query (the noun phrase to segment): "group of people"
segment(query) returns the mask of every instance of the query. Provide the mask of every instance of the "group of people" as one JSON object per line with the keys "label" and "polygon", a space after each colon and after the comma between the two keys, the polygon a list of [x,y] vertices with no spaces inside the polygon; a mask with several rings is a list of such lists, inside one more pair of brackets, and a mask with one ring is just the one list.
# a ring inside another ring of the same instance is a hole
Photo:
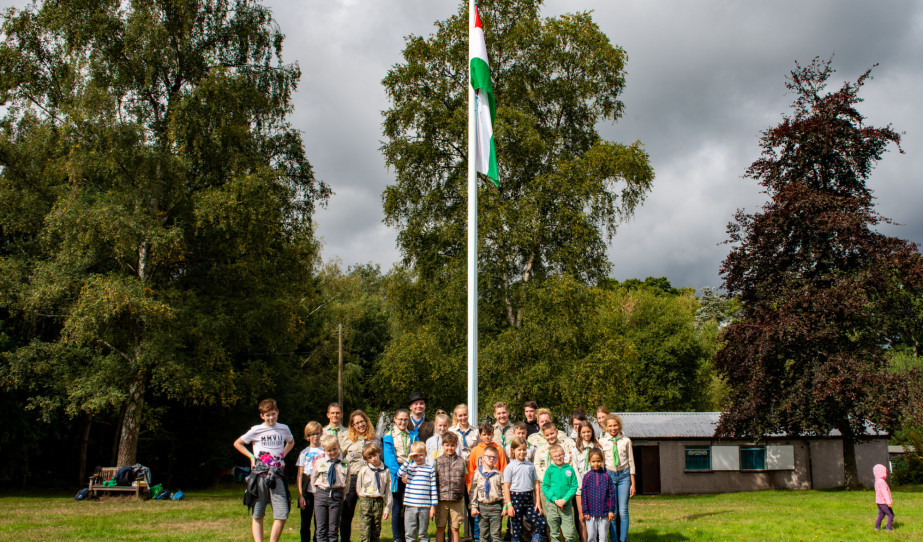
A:
{"label": "group of people", "polygon": [[[298,454],[296,482],[301,519],[301,540],[310,542],[312,531],[316,542],[348,542],[358,507],[361,542],[378,542],[383,522],[390,518],[394,542],[426,542],[430,519],[436,522],[436,542],[459,542],[463,523],[468,539],[502,542],[502,522],[507,517],[507,540],[582,542],[625,542],[629,530],[628,499],[635,494],[635,469],[630,440],[622,433],[622,419],[601,405],[595,412],[600,435],[581,408],[575,411],[565,432],[555,426],[551,412],[532,401],[525,402],[522,422],[511,423],[509,407],[500,401],[492,406],[495,421],[472,425],[466,405],[459,405],[450,413],[439,410],[431,420],[426,417],[426,398],[418,391],[409,396],[408,406],[395,411],[392,429],[378,436],[364,411],[354,410],[343,427],[343,408],[335,402],[327,407],[327,426],[311,420],[303,429],[308,446]],[[249,458],[251,465],[246,501],[250,506],[254,541],[263,540],[263,519],[267,503],[273,507],[272,542],[278,540],[289,514],[290,495],[284,476],[284,459],[295,444],[289,427],[278,422],[278,406],[268,398],[259,404],[261,423],[236,440],[233,446]]]}

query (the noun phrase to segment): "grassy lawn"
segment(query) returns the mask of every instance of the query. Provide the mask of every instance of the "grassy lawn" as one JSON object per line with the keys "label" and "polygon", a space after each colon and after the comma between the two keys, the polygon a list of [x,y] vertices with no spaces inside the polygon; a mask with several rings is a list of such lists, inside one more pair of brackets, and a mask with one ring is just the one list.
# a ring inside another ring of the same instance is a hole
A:
{"label": "grassy lawn", "polygon": [[[729,540],[923,540],[923,487],[894,489],[896,521],[894,533],[877,533],[871,528],[876,512],[873,491],[772,491],[716,495],[635,497],[631,503],[630,541]],[[71,494],[49,493],[0,493],[0,540],[250,540],[249,521],[241,501],[242,488],[187,492],[185,501],[137,501],[122,497],[94,501],[74,502]],[[300,519],[296,510],[286,525],[283,540],[297,540]],[[390,525],[383,527],[383,540],[390,540]],[[352,540],[358,540],[358,530],[354,527]]]}

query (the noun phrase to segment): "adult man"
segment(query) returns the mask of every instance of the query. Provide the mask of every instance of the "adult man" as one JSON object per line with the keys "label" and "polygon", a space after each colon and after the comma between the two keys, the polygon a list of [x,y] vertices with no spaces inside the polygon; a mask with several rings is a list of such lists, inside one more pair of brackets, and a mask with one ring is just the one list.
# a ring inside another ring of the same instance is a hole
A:
{"label": "adult man", "polygon": [[326,414],[329,421],[329,424],[323,428],[323,435],[330,435],[336,437],[338,440],[342,449],[343,445],[343,441],[347,436],[347,428],[342,425],[343,411],[342,406],[336,402],[328,404],[327,414]]}
{"label": "adult man", "polygon": [[494,417],[496,420],[493,441],[501,446],[501,450],[505,450],[506,446],[512,441],[513,436],[512,429],[512,425],[509,420],[509,409],[505,402],[498,402],[494,404]]}
{"label": "adult man", "polygon": [[524,404],[524,421],[527,427],[527,437],[540,432],[540,427],[536,417],[536,413],[538,409],[538,404],[534,401],[526,401]]}
{"label": "adult man", "polygon": [[409,429],[413,432],[418,432],[421,424],[425,421],[426,399],[422,393],[418,392],[414,392],[410,394],[409,399],[408,406],[411,413],[410,418],[410,425]]}

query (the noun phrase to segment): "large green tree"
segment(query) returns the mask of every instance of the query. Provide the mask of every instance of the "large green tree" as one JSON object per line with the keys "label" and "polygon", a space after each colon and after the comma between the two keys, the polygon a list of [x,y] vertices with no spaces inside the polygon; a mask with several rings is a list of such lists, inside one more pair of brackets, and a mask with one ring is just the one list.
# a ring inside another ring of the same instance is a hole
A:
{"label": "large green tree", "polygon": [[739,211],[729,230],[733,248],[720,269],[729,294],[738,296],[741,305],[736,319],[722,332],[725,343],[716,356],[716,367],[727,384],[729,406],[717,429],[724,435],[760,437],[772,433],[825,435],[836,429],[842,434],[846,483],[854,487],[858,482],[854,443],[871,427],[894,430],[908,401],[906,375],[888,370],[889,347],[914,341],[906,334],[918,326],[917,309],[923,289],[923,262],[915,244],[878,233],[875,227],[886,220],[876,214],[868,181],[874,167],[890,144],[899,144],[900,136],[890,127],[867,126],[857,107],[861,88],[870,78],[869,72],[831,92],[825,88],[833,72],[829,62],[817,60],[793,70],[786,85],[795,97],[793,112],[778,125],[762,133],[762,155],[746,172],[764,188],[770,199],[757,214]]}
{"label": "large green tree", "polygon": [[[601,139],[596,129],[599,122],[619,119],[624,107],[619,97],[625,86],[625,52],[611,43],[586,12],[547,18],[540,17],[540,0],[481,1],[479,8],[485,30],[495,94],[498,102],[495,136],[501,181],[499,190],[482,184],[479,193],[479,266],[483,282],[484,300],[501,307],[509,326],[522,324],[521,303],[529,280],[555,274],[569,274],[591,283],[604,278],[611,268],[606,255],[607,244],[619,223],[629,218],[649,190],[654,175],[640,142],[626,145]],[[459,271],[466,255],[467,110],[468,66],[467,31],[467,2],[462,2],[456,15],[436,23],[436,32],[428,37],[410,36],[403,52],[404,62],[392,67],[383,82],[392,105],[384,114],[385,158],[395,172],[395,182],[386,189],[383,199],[386,222],[401,229],[397,238],[406,261],[425,281]]]}
{"label": "large green tree", "polygon": [[[617,120],[625,109],[619,97],[625,86],[625,51],[611,43],[587,12],[542,18],[540,0],[486,0],[478,4],[487,42],[497,107],[494,129],[501,187],[479,180],[479,314],[482,351],[506,329],[542,329],[542,318],[528,324],[529,306],[544,280],[565,277],[587,287],[604,280],[612,268],[605,251],[619,224],[631,217],[652,186],[653,172],[641,143],[624,144],[603,140],[597,132],[598,123]],[[437,23],[433,35],[408,37],[401,62],[393,67],[382,81],[392,105],[384,114],[384,155],[396,178],[383,194],[385,222],[399,228],[398,241],[407,267],[395,274],[389,292],[395,312],[395,338],[385,355],[379,383],[403,387],[431,385],[422,375],[441,375],[450,384],[432,391],[454,402],[464,396],[466,227],[467,191],[467,91],[468,87],[467,2],[461,2],[456,14]],[[493,357],[481,356],[482,371],[489,372]],[[414,371],[404,360],[417,360],[420,371]]]}
{"label": "large green tree", "polygon": [[63,408],[71,415],[117,409],[122,420],[117,464],[134,463],[145,398],[153,395],[179,401],[229,405],[237,400],[241,375],[255,383],[267,377],[265,353],[292,350],[303,331],[315,288],[312,271],[317,249],[311,226],[312,209],[327,198],[330,190],[314,178],[299,135],[286,121],[300,70],[282,61],[282,37],[268,9],[251,0],[57,0],[5,14],[0,49],[0,97],[5,112],[0,127],[0,299],[19,340],[4,357],[3,379],[7,385],[32,389],[33,405],[43,409]]}

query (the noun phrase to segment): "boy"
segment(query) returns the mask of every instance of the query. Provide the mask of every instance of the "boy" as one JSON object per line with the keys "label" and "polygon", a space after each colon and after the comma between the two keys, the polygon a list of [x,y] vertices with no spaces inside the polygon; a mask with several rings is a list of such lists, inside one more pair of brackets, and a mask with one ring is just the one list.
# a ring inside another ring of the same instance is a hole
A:
{"label": "boy", "polygon": [[488,422],[484,422],[478,429],[479,433],[480,442],[471,449],[468,460],[468,473],[466,477],[466,485],[470,487],[471,479],[474,473],[481,465],[481,457],[486,449],[491,448],[498,451],[498,460],[497,467],[502,473],[506,467],[507,462],[504,454],[498,444],[493,442],[494,430],[493,425]]}
{"label": "boy", "polygon": [[575,542],[576,536],[573,507],[571,501],[576,496],[578,483],[576,474],[573,468],[564,462],[565,452],[562,446],[555,444],[549,448],[552,463],[545,472],[542,483],[542,492],[545,500],[543,504],[550,533],[550,539],[559,541],[563,531],[563,542]]}
{"label": "boy", "polygon": [[315,506],[316,538],[317,542],[337,542],[338,537],[340,514],[342,508],[344,496],[344,490],[347,484],[347,470],[340,459],[341,455],[338,439],[332,435],[326,435],[320,440],[326,454],[316,460],[311,475],[311,481],[315,489]]}
{"label": "boy", "polygon": [[568,436],[575,441],[580,438],[579,429],[581,422],[588,421],[587,412],[581,408],[576,408],[573,413],[570,419],[571,428],[570,433]]}
{"label": "boy", "polygon": [[502,474],[496,467],[500,454],[496,448],[491,447],[485,449],[481,457],[481,464],[472,476],[470,490],[470,503],[471,516],[478,519],[480,532],[484,534],[484,540],[490,540],[490,542],[501,542],[500,534],[502,517],[504,512],[503,501]]}
{"label": "boy", "polygon": [[304,430],[305,439],[309,445],[301,451],[296,462],[297,470],[296,480],[299,496],[299,507],[301,511],[301,522],[300,533],[302,542],[310,542],[312,531],[310,527],[314,511],[314,489],[310,482],[310,477],[315,460],[325,453],[321,446],[322,428],[317,421],[309,421]]}
{"label": "boy", "polygon": [[[263,424],[253,426],[233,443],[234,448],[250,459],[251,473],[248,477],[248,491],[258,495],[252,509],[252,522],[251,527],[254,540],[259,542],[263,541],[263,519],[267,502],[271,501],[274,519],[270,540],[274,542],[278,541],[289,514],[289,498],[288,488],[284,478],[284,457],[294,448],[294,439],[288,426],[277,422],[279,411],[274,399],[264,399],[258,406]],[[265,483],[268,487],[268,491],[259,491],[255,489]],[[277,478],[279,483],[269,484],[270,478]],[[252,454],[245,446],[252,443]]]}
{"label": "boy", "polygon": [[553,423],[547,422],[542,427],[542,437],[541,444],[535,448],[535,466],[539,480],[543,480],[546,469],[552,464],[551,451],[551,447],[557,445],[561,446],[564,456],[564,463],[570,463],[575,456],[575,443],[570,439],[566,437],[562,438],[561,433]]}
{"label": "boy", "polygon": [[342,406],[338,403],[335,402],[328,405],[327,413],[327,417],[329,421],[328,425],[324,427],[324,435],[330,435],[337,438],[342,449],[343,446],[343,441],[347,435],[347,428],[342,425],[343,411]]}
{"label": "boy", "polygon": [[435,515],[435,511],[438,500],[435,469],[424,462],[426,453],[425,444],[417,441],[411,444],[408,461],[401,465],[397,475],[405,485],[404,500],[404,529],[405,540],[409,542],[416,540],[420,542],[428,542],[427,532],[429,522]]}
{"label": "boy", "polygon": [[535,401],[526,401],[524,404],[524,421],[527,427],[527,437],[539,432],[540,428],[536,416],[538,406]]}
{"label": "boy", "polygon": [[427,456],[426,463],[434,467],[436,459],[444,453],[442,446],[443,438],[448,431],[450,420],[449,415],[442,411],[438,411],[434,419],[434,435],[425,441],[426,446]]}
{"label": "boy", "polygon": [[356,490],[359,497],[358,504],[360,520],[360,536],[361,542],[378,542],[380,538],[382,523],[388,519],[392,503],[391,482],[391,473],[381,460],[381,449],[373,441],[363,447],[363,457],[367,463],[360,468],[357,478]]}
{"label": "boy", "polygon": [[[520,421],[513,424],[513,439],[520,439],[527,443],[526,461],[533,462],[534,458],[534,448],[529,445],[527,440],[528,430],[525,422]],[[511,448],[511,443],[506,445],[505,449],[506,455],[509,460],[513,459]]]}
{"label": "boy", "polygon": [[[505,451],[508,445],[512,441],[513,435],[512,430],[514,425],[510,424],[509,415],[509,410],[507,406],[504,402],[498,402],[494,404],[494,417],[496,420],[493,441],[501,446],[501,449]],[[507,460],[510,458],[507,455]]]}
{"label": "boy", "polygon": [[467,470],[467,466],[464,460],[456,453],[458,441],[458,436],[453,432],[446,432],[442,441],[442,448],[444,453],[435,460],[437,491],[439,500],[436,510],[436,542],[444,542],[446,527],[450,528],[451,542],[459,542],[459,531],[465,517],[464,500],[466,489],[465,485]]}

